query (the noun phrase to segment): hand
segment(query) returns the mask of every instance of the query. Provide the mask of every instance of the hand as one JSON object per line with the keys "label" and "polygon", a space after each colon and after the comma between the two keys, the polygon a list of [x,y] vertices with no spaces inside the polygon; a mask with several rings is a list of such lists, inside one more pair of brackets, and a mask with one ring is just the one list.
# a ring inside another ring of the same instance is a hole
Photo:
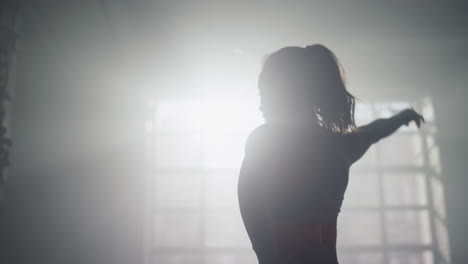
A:
{"label": "hand", "polygon": [[415,122],[418,128],[422,125],[420,124],[425,122],[424,117],[411,108],[412,109],[406,109],[399,113],[403,120],[403,124],[408,125],[409,125],[410,122],[413,121]]}

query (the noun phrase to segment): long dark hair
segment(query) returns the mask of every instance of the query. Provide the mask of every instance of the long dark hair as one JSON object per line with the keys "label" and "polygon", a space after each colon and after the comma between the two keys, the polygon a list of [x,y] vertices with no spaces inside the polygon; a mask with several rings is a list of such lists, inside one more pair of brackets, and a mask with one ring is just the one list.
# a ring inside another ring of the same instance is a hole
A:
{"label": "long dark hair", "polygon": [[313,118],[323,127],[331,131],[344,134],[356,129],[354,118],[355,97],[347,91],[344,82],[344,73],[341,65],[333,52],[321,44],[304,47],[285,47],[271,54],[265,59],[258,83],[261,101],[260,109],[263,113],[266,122],[273,122],[291,119],[307,121],[306,118]]}

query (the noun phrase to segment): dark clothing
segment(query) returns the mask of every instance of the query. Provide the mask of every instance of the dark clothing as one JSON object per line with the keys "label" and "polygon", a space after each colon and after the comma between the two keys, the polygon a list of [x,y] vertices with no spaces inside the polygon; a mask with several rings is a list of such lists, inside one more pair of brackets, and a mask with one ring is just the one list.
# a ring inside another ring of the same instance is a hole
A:
{"label": "dark clothing", "polygon": [[320,224],[326,224],[333,237],[335,242],[337,217],[340,210],[347,185],[349,168],[353,161],[350,157],[346,137],[339,134],[328,132],[316,125],[287,126],[283,125],[266,123],[257,128],[250,134],[246,144],[245,155],[239,175],[238,192],[239,204],[243,220],[254,250],[257,255],[260,264],[286,263],[291,264],[299,263],[303,264],[310,263],[333,264],[337,263],[335,243],[327,244],[308,242],[307,235],[292,235],[286,231],[291,227],[304,227],[304,233],[308,226],[316,226]]}
{"label": "dark clothing", "polygon": [[258,127],[249,135],[245,147],[245,154],[239,175],[238,192],[239,206],[244,224],[260,264],[305,264],[309,263],[332,264],[338,263],[336,256],[336,224],[347,185],[350,166],[361,157],[371,145],[395,132],[400,126],[414,120],[419,123],[423,118],[411,109],[401,112],[389,118],[379,119],[358,128],[355,132],[344,134],[333,133],[316,124],[277,124],[267,123]]}

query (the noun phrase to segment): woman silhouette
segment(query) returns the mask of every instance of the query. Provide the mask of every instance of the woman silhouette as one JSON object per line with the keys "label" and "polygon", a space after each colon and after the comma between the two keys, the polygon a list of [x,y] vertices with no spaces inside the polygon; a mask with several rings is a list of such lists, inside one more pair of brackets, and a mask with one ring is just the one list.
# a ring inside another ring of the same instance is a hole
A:
{"label": "woman silhouette", "polygon": [[244,158],[240,171],[238,186],[238,198],[242,218],[253,247],[260,264],[297,264],[316,263],[325,264],[338,263],[336,252],[336,229],[337,219],[348,182],[349,167],[362,156],[372,144],[393,133],[401,126],[413,121],[419,126],[424,120],[422,116],[410,108],[386,119],[378,119],[365,126],[356,127],[354,121],[354,111],[355,99],[345,88],[342,70],[334,54],[326,47],[316,44],[305,48],[297,47],[285,47],[268,56],[264,62],[258,85],[260,92],[261,103],[260,107],[266,122],[253,130],[246,141]]}

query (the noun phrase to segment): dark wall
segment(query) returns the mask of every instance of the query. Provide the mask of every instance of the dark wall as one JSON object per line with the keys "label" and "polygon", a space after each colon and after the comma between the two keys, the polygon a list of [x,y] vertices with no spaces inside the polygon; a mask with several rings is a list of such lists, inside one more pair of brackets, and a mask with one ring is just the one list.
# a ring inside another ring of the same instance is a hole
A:
{"label": "dark wall", "polygon": [[[0,263],[11,264],[46,263],[104,263],[117,264],[140,263],[143,226],[143,203],[142,143],[143,123],[140,103],[135,98],[136,89],[117,80],[126,74],[118,60],[107,59],[119,57],[112,49],[104,49],[97,38],[99,28],[90,28],[80,31],[60,18],[52,21],[56,27],[47,27],[47,23],[30,17],[24,19],[18,49],[17,87],[14,100],[13,141],[11,175],[7,185],[5,212]],[[67,30],[51,31],[58,26]],[[88,45],[88,49],[79,49],[79,45]],[[62,12],[63,18],[71,14]],[[75,13],[81,10],[68,10]]]}
{"label": "dark wall", "polygon": [[457,40],[451,40],[445,47],[441,47],[440,54],[444,54],[439,61],[439,80],[434,83],[433,92],[434,105],[439,132],[438,141],[441,150],[442,172],[443,180],[445,187],[447,210],[447,222],[450,238],[450,243],[453,263],[468,263],[468,230],[465,225],[468,221],[468,110],[467,100],[468,96],[468,50],[466,45],[467,41],[464,37]]}

